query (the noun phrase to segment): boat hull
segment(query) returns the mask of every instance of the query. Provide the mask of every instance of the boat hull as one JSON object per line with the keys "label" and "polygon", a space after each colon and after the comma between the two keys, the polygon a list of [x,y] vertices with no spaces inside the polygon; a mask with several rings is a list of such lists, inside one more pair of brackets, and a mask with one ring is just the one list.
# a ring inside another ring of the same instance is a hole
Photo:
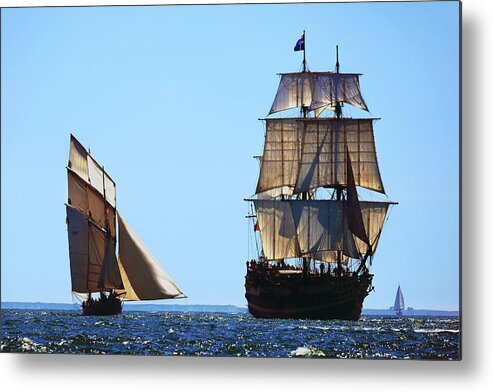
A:
{"label": "boat hull", "polygon": [[120,299],[116,298],[111,298],[102,301],[98,300],[90,303],[84,302],[82,305],[82,312],[84,316],[96,316],[117,315],[122,313],[122,303]]}
{"label": "boat hull", "polygon": [[361,276],[298,276],[294,277],[270,276],[259,277],[247,274],[245,286],[249,312],[255,317],[262,318],[307,319],[322,319],[360,320],[364,299],[371,290],[372,275],[368,274]]}

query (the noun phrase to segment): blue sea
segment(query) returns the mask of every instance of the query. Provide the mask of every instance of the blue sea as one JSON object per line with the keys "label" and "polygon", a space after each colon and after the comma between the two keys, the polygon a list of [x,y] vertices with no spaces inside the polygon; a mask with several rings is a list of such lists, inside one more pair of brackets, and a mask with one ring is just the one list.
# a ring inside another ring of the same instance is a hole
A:
{"label": "blue sea", "polygon": [[118,316],[84,317],[77,311],[53,310],[24,310],[9,309],[1,311],[1,352],[131,355],[161,356],[286,357],[392,359],[460,360],[460,321],[458,317],[389,317],[365,316],[359,321],[337,321],[257,319],[246,313],[145,312],[130,311]]}

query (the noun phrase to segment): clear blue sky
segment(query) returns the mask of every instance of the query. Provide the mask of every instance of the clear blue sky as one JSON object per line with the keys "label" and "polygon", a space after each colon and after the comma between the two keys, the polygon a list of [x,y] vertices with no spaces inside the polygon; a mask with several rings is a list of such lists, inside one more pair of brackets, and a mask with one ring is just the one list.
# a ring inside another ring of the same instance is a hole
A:
{"label": "clear blue sky", "polygon": [[[71,302],[65,211],[69,133],[73,132],[117,182],[117,204],[122,213],[189,298],[179,303],[245,305],[244,288],[245,262],[250,255],[248,241],[247,203],[242,200],[254,192],[259,166],[252,156],[262,152],[264,126],[257,119],[266,115],[276,92],[279,72],[299,70],[302,55],[292,49],[301,32],[306,29],[308,66],[313,70],[333,70],[336,44],[340,47],[341,71],[363,73],[361,88],[372,115],[383,119],[376,123],[377,154],[388,197],[398,202],[385,226],[373,266],[375,291],[364,301],[367,308],[385,308],[391,305],[399,282],[409,307],[435,309],[458,309],[459,299],[459,6],[457,2],[318,4],[2,9],[1,226],[1,301]],[[366,114],[352,108],[346,114],[356,116]]]}

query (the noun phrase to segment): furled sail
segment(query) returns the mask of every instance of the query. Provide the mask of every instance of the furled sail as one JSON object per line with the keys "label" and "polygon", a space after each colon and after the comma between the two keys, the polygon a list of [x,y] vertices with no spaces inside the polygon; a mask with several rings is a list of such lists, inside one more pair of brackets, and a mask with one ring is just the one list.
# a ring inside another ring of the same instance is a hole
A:
{"label": "furled sail", "polygon": [[110,240],[112,244],[107,244],[105,233],[99,227],[95,225],[91,219],[82,212],[68,205],[67,206],[67,217],[72,291],[79,293],[97,292],[101,290],[122,289],[123,286],[116,258],[113,253],[104,248],[110,248],[115,246],[114,241]]}
{"label": "furled sail", "polygon": [[184,294],[177,286],[133,230],[123,219],[118,212],[118,228],[119,256],[118,260],[122,277],[123,277],[124,290],[116,292],[122,297],[131,300],[148,300],[174,298]]}
{"label": "furled sail", "polygon": [[394,304],[394,310],[398,311],[402,311],[405,307],[403,295],[399,284],[395,299]]}
{"label": "furled sail", "polygon": [[311,119],[282,118],[276,119],[266,119],[266,128],[264,150],[260,162],[260,174],[255,193],[260,194],[269,191],[277,191],[272,193],[277,194],[282,193],[287,195],[304,192],[321,187],[345,186],[347,181],[346,170],[346,150],[349,150],[356,185],[379,192],[384,193],[384,189],[377,160],[373,130],[373,119],[343,119],[325,118]]}
{"label": "furled sail", "polygon": [[299,193],[320,187],[347,186],[346,162],[347,150],[349,150],[355,181],[355,185],[379,192],[384,193],[384,189],[378,165],[373,130],[373,119],[354,119],[321,118],[313,119],[299,120],[297,124],[301,128],[302,140],[299,168],[293,193]]}
{"label": "furled sail", "polygon": [[281,78],[275,98],[268,115],[281,111],[294,108],[306,108],[311,111],[315,111],[316,118],[323,110],[328,109],[334,110],[337,102],[350,104],[361,109],[368,111],[367,106],[361,94],[359,80],[359,74],[334,73],[330,72],[301,72],[297,73],[289,73],[281,74]]}

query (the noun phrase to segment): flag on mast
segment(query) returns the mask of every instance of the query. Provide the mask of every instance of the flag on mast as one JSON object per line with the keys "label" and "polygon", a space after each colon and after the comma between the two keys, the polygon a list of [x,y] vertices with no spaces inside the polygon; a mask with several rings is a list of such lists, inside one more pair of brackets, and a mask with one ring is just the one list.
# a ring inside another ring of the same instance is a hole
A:
{"label": "flag on mast", "polygon": [[300,38],[297,42],[294,48],[294,51],[300,51],[305,49],[304,46],[304,33],[303,33]]}

